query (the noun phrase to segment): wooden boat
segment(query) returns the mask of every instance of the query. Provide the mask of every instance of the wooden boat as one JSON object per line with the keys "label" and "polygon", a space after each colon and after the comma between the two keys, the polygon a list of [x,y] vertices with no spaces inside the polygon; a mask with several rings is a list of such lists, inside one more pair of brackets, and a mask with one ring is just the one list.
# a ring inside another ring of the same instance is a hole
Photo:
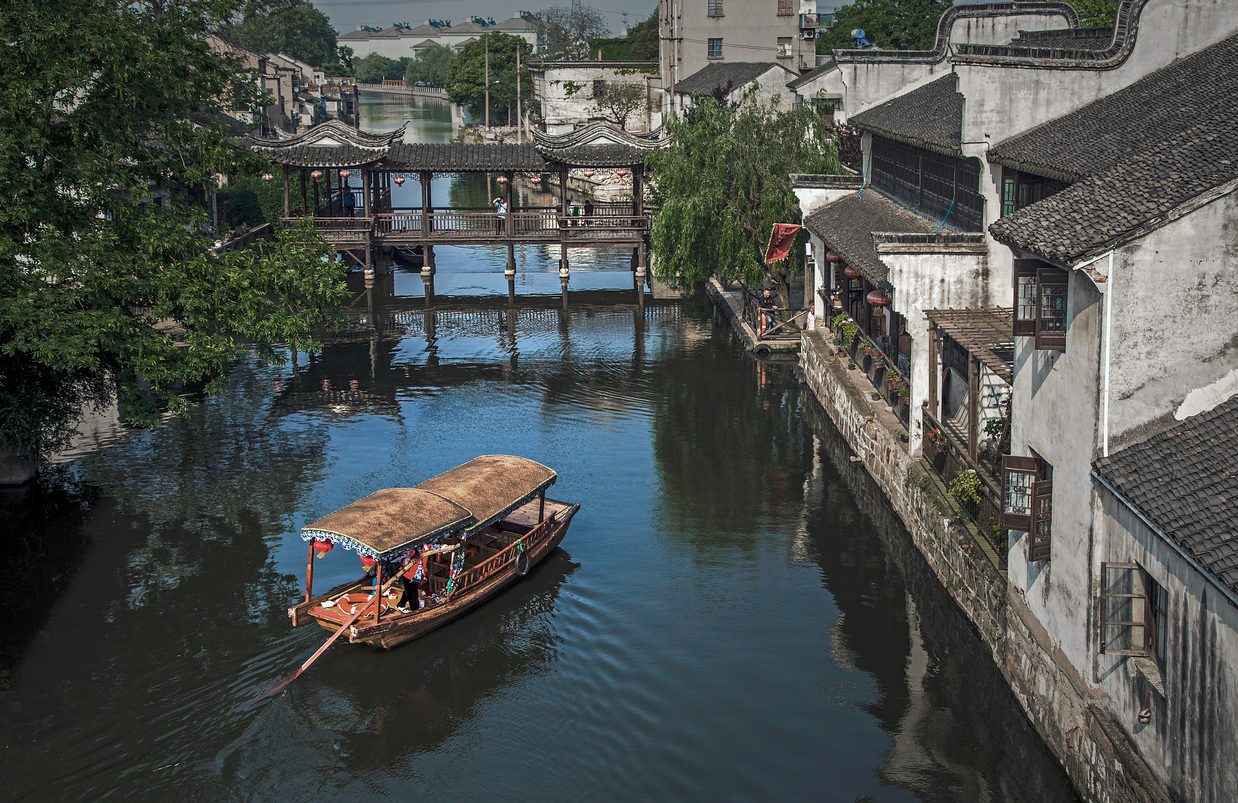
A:
{"label": "wooden boat", "polygon": [[[549,499],[544,494],[557,477],[552,469],[525,458],[495,455],[479,457],[411,488],[381,490],[303,527],[302,538],[310,542],[305,600],[287,610],[295,626],[315,622],[331,632],[348,625],[348,641],[389,648],[405,643],[453,620],[515,583],[561,543],[579,506]],[[313,592],[313,560],[337,546],[356,553],[376,571],[316,597]],[[402,588],[392,573],[412,575],[417,563],[399,566],[415,549],[424,561],[422,608],[411,605],[406,613],[395,606]],[[371,608],[352,624],[347,625],[367,604]],[[382,594],[378,605],[370,605],[376,589]],[[384,567],[397,567],[384,578]]]}

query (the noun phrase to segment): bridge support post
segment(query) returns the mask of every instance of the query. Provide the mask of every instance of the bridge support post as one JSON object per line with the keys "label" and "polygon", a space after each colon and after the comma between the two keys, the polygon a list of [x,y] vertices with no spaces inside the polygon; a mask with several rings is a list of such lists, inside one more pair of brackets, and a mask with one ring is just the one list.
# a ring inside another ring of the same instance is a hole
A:
{"label": "bridge support post", "polygon": [[423,279],[424,280],[435,275],[436,269],[434,250],[433,246],[427,243],[423,245],[423,264],[420,271]]}
{"label": "bridge support post", "polygon": [[514,304],[515,300],[515,277],[516,271],[515,266],[514,247],[514,243],[508,243],[507,248],[507,263],[504,271],[504,275],[507,283],[508,297],[509,304]]}
{"label": "bridge support post", "polygon": [[560,247],[561,252],[560,259],[559,277],[561,285],[564,306],[567,302],[567,292],[570,278],[570,274],[567,253],[567,246],[564,242]]}

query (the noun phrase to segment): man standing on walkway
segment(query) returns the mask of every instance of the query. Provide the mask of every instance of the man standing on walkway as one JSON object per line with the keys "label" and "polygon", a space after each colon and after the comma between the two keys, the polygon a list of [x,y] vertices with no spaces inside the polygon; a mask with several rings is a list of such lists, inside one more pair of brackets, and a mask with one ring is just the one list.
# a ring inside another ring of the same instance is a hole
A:
{"label": "man standing on walkway", "polygon": [[504,200],[500,198],[495,198],[493,204],[496,210],[496,231],[500,234],[505,233],[505,219],[507,211],[507,206]]}

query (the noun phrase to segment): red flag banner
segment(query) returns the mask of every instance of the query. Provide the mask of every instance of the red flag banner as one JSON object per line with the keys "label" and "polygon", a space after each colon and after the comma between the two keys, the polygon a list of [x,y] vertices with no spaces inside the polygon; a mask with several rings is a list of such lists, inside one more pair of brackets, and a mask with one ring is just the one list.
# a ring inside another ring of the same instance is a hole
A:
{"label": "red flag banner", "polygon": [[795,236],[802,226],[797,224],[789,224],[777,223],[774,227],[765,258],[765,262],[774,262],[784,259],[789,255]]}

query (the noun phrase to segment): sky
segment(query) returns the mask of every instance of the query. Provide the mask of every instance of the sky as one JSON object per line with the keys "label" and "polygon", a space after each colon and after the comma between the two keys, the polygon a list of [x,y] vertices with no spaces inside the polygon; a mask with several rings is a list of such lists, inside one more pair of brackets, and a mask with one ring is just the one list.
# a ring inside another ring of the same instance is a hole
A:
{"label": "sky", "polygon": [[[504,3],[493,0],[312,0],[313,4],[325,14],[340,34],[355,30],[361,24],[384,28],[390,27],[394,22],[405,22],[415,26],[423,24],[426,19],[445,19],[457,24],[467,21],[470,16],[492,17],[499,22],[516,16],[516,10],[536,11],[553,6],[570,6],[572,0],[525,0],[526,5],[521,5],[521,0],[508,0]],[[607,18],[613,35],[620,35],[626,11],[628,24],[633,25],[649,17],[657,7],[657,0],[584,0],[584,4],[599,9]]]}

